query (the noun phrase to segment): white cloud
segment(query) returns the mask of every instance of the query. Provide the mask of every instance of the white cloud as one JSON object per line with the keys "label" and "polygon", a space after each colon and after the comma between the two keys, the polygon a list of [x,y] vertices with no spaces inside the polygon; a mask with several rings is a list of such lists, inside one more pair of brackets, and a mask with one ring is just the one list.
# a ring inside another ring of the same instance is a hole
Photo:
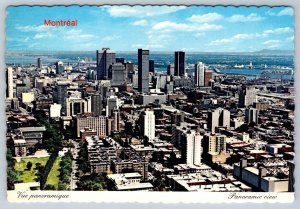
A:
{"label": "white cloud", "polygon": [[205,23],[200,25],[193,25],[182,23],[177,23],[169,21],[165,21],[157,23],[153,26],[154,31],[155,30],[159,30],[161,32],[181,31],[191,32],[192,31],[207,31],[218,30],[222,28],[222,26],[218,25]]}
{"label": "white cloud", "polygon": [[32,25],[20,26],[22,25],[16,25],[15,28],[20,31],[25,32],[39,32],[47,30],[49,28],[51,27],[47,27],[43,25],[36,26]]}
{"label": "white cloud", "polygon": [[95,38],[96,36],[92,34],[84,33],[83,33],[81,29],[70,29],[72,30],[62,31],[62,33],[64,38],[70,40],[71,40],[81,41],[81,39],[88,39]]}
{"label": "white cloud", "polygon": [[161,44],[134,44],[130,47],[134,49],[138,48],[149,49],[160,49],[165,48],[165,46]]}
{"label": "white cloud", "polygon": [[289,7],[285,8],[278,12],[277,13],[270,10],[266,12],[266,15],[273,16],[286,16],[284,15],[289,16],[293,16],[294,10],[293,12],[293,8]]}
{"label": "white cloud", "polygon": [[175,12],[183,9],[187,7],[183,6],[150,6],[121,6],[115,7],[117,6],[107,6],[107,12],[108,12],[110,16],[117,17],[146,17],[157,16]]}
{"label": "white cloud", "polygon": [[285,16],[283,15],[293,16],[293,12],[294,14],[293,9],[294,8],[289,7],[287,8],[286,8],[282,10],[279,12],[278,12],[277,16]]}
{"label": "white cloud", "polygon": [[194,36],[197,38],[205,36],[205,33],[203,32],[198,32],[200,33],[196,33]]}
{"label": "white cloud", "polygon": [[286,40],[288,42],[293,42],[294,40],[294,34],[293,36],[287,37]]}
{"label": "white cloud", "polygon": [[7,36],[6,41],[13,42],[26,43],[31,39],[29,37],[17,38],[12,38],[8,37]]}
{"label": "white cloud", "polygon": [[208,45],[213,46],[217,46],[232,42],[233,40],[230,38],[226,39],[226,38],[222,39],[218,39],[213,41]]}
{"label": "white cloud", "polygon": [[278,47],[282,46],[282,42],[279,40],[269,40],[262,43],[264,44],[266,48],[280,48]]}
{"label": "white cloud", "polygon": [[138,26],[146,26],[148,24],[147,20],[143,19],[142,20],[138,20],[134,22],[131,23],[131,25]]}
{"label": "white cloud", "polygon": [[206,13],[208,14],[198,15],[193,15],[190,17],[186,19],[190,21],[192,22],[203,23],[211,22],[219,20],[223,18],[223,16],[217,13]]}
{"label": "white cloud", "polygon": [[102,41],[109,41],[118,39],[122,36],[114,35],[110,35],[112,36],[106,36],[102,38]]}
{"label": "white cloud", "polygon": [[39,39],[48,38],[52,37],[52,34],[50,33],[38,33],[32,38],[35,39]]}
{"label": "white cloud", "polygon": [[252,13],[248,15],[247,16],[239,14],[236,14],[232,16],[228,19],[231,22],[249,22],[260,21],[264,19],[265,18],[255,13]]}
{"label": "white cloud", "polygon": [[286,33],[294,31],[289,27],[285,27],[283,28],[279,28],[267,30],[263,31],[263,34],[272,34],[276,33],[277,34],[282,33]]}
{"label": "white cloud", "polygon": [[237,34],[229,38],[218,39],[210,42],[211,43],[207,45],[214,46],[224,45],[224,44],[233,42],[237,40],[247,39],[251,39],[257,37],[257,34],[248,34],[242,33],[244,34]]}

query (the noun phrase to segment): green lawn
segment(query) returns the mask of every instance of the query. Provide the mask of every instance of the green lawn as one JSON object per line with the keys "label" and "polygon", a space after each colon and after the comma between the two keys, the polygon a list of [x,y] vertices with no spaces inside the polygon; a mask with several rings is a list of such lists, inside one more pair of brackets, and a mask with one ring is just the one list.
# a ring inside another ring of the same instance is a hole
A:
{"label": "green lawn", "polygon": [[55,186],[56,190],[58,187],[59,179],[58,175],[59,177],[60,172],[59,170],[60,166],[59,164],[61,160],[61,157],[57,157],[49,174],[45,185],[49,184]]}
{"label": "green lawn", "polygon": [[[36,157],[30,157],[28,158],[22,158],[20,162],[16,162],[15,165],[15,169],[17,173],[17,175],[18,181],[22,181],[24,183],[31,182],[35,182],[37,177],[36,175],[37,173],[36,167],[36,163],[40,163],[44,167],[48,159],[48,157],[34,158]],[[32,166],[30,170],[28,170],[27,171],[26,166],[28,162],[32,162]]]}

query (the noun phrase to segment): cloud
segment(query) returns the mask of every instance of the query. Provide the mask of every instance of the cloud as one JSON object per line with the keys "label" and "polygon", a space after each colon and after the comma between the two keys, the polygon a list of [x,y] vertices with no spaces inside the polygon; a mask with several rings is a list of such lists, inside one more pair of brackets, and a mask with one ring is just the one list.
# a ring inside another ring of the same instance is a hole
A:
{"label": "cloud", "polygon": [[198,32],[200,33],[196,33],[194,36],[197,38],[205,36],[205,33],[203,32]]}
{"label": "cloud", "polygon": [[285,27],[283,28],[279,28],[267,30],[264,31],[263,34],[272,34],[277,33],[275,34],[286,33],[294,31],[289,27]]}
{"label": "cloud", "polygon": [[138,20],[131,23],[131,25],[138,26],[146,26],[148,24],[147,20],[143,19],[142,20]]}
{"label": "cloud", "polygon": [[72,30],[62,31],[62,33],[64,38],[69,40],[73,40],[80,41],[80,39],[91,39],[96,37],[95,35],[86,33],[83,33],[81,29],[70,29]]}
{"label": "cloud", "polygon": [[248,34],[242,33],[244,34],[237,34],[229,38],[218,39],[210,42],[208,45],[211,46],[215,46],[224,45],[224,44],[233,42],[237,40],[247,39],[251,39],[256,37],[259,35],[257,34]]}
{"label": "cloud", "polygon": [[38,33],[32,38],[34,39],[38,39],[49,38],[53,36],[51,33]]}
{"label": "cloud", "polygon": [[29,37],[25,37],[13,38],[8,37],[7,36],[6,41],[13,42],[23,43],[27,43],[30,39]]}
{"label": "cloud", "polygon": [[232,16],[228,19],[231,22],[249,22],[260,21],[264,19],[265,18],[255,13],[252,13],[248,15],[247,16],[239,14],[236,14]]}
{"label": "cloud", "polygon": [[266,46],[264,47],[271,48],[277,48],[281,46],[282,46],[282,41],[280,40],[268,40],[262,43],[262,44]]}
{"label": "cloud", "polygon": [[293,16],[294,12],[293,13],[293,8],[289,7],[287,8],[286,8],[282,10],[279,12],[278,12],[277,16],[285,16],[283,15]]}
{"label": "cloud", "polygon": [[207,45],[212,46],[217,46],[232,42],[234,40],[230,38],[227,39],[225,38],[223,39],[218,39],[213,41],[209,44]]}
{"label": "cloud", "polygon": [[182,23],[177,23],[169,21],[163,21],[157,23],[153,26],[153,30],[156,30],[162,32],[181,31],[187,32],[198,31],[207,31],[218,30],[222,28],[222,26],[218,25],[205,23],[200,25],[193,25]]}
{"label": "cloud", "polygon": [[187,18],[188,21],[200,23],[206,23],[215,21],[219,20],[223,18],[223,16],[217,13],[206,13],[208,14],[198,15],[192,15],[191,17]]}
{"label": "cloud", "polygon": [[294,34],[293,36],[287,37],[286,40],[288,42],[293,42],[294,40]]}
{"label": "cloud", "polygon": [[110,35],[112,36],[106,36],[102,38],[102,41],[109,41],[118,39],[122,36],[114,35]]}
{"label": "cloud", "polygon": [[289,7],[288,7],[286,8],[285,8],[278,12],[274,12],[270,10],[269,9],[266,13],[266,15],[273,16],[293,16],[294,13],[293,8]]}
{"label": "cloud", "polygon": [[132,43],[131,48],[135,49],[139,48],[148,49],[160,49],[165,48],[165,46],[161,44],[133,44]]}
{"label": "cloud", "polygon": [[106,11],[108,12],[110,16],[117,17],[146,17],[157,16],[166,14],[173,13],[186,8],[185,6],[137,6],[107,6],[104,8],[108,9]]}
{"label": "cloud", "polygon": [[51,27],[46,27],[43,25],[36,26],[34,25],[25,25],[27,26],[16,25],[15,28],[20,31],[25,32],[39,32],[47,30],[49,28]]}

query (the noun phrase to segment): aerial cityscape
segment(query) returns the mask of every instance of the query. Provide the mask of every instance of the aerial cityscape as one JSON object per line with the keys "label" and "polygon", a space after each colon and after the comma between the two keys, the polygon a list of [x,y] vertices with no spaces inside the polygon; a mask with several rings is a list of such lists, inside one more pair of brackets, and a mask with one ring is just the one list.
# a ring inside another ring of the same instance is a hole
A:
{"label": "aerial cityscape", "polygon": [[294,192],[294,112],[295,108],[293,10],[288,7],[268,7],[148,6],[144,7],[114,6],[27,7],[26,6],[7,8],[6,55],[6,90],[7,190],[107,191],[255,192]]}

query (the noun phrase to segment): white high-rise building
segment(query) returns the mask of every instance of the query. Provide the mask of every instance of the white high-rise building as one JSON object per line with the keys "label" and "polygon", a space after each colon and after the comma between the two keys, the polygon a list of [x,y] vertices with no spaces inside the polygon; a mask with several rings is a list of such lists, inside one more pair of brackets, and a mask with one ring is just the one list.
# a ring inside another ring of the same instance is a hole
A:
{"label": "white high-rise building", "polygon": [[6,94],[6,98],[12,99],[14,97],[13,94],[13,69],[12,67],[8,67],[6,70],[6,79],[7,85]]}
{"label": "white high-rise building", "polygon": [[141,115],[141,126],[143,134],[149,138],[149,140],[155,138],[155,117],[154,112],[150,110],[145,110]]}
{"label": "white high-rise building", "polygon": [[204,63],[200,62],[199,61],[196,65],[195,63],[195,86],[204,86],[205,84],[205,67]]}
{"label": "white high-rise building", "polygon": [[251,105],[253,105],[254,102],[257,102],[257,94],[258,90],[253,86],[249,86],[244,89],[240,90],[239,95],[239,106],[242,107],[247,107]]}
{"label": "white high-rise building", "polygon": [[212,133],[215,133],[215,128],[218,127],[225,127],[230,128],[230,112],[227,110],[222,108],[218,108],[214,110],[213,109],[210,113],[209,111],[209,126],[211,130]]}
{"label": "white high-rise building", "polygon": [[202,142],[203,136],[199,135],[201,134],[194,131],[188,131],[186,134],[187,147],[186,152],[186,161],[187,165],[199,165],[201,164],[202,146]]}

